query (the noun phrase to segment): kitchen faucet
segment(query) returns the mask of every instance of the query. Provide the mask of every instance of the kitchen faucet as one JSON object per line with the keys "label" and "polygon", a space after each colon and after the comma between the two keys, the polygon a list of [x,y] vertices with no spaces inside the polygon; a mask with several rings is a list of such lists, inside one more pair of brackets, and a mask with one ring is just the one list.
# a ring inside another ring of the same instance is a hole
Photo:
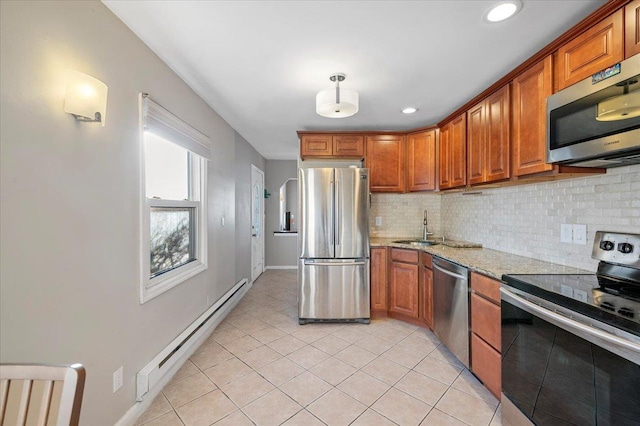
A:
{"label": "kitchen faucet", "polygon": [[424,210],[423,229],[423,235],[422,239],[426,241],[427,240],[429,235],[433,235],[433,233],[429,232],[428,231],[428,225],[427,214],[427,210]]}

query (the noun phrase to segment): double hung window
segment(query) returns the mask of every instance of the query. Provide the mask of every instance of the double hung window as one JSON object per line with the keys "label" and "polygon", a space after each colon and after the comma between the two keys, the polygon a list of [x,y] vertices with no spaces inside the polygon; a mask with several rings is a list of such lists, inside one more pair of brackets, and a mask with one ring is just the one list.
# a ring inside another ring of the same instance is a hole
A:
{"label": "double hung window", "polygon": [[140,99],[142,154],[143,161],[141,165],[143,172],[141,210],[141,274],[140,301],[143,303],[206,269],[207,238],[206,225],[206,189],[207,161],[210,155],[209,142],[207,137],[187,124],[143,94]]}

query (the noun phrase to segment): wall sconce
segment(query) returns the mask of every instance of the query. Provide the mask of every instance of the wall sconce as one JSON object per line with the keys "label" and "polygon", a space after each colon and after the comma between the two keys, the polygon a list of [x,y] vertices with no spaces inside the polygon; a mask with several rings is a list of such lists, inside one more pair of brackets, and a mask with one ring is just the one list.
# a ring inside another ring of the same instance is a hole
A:
{"label": "wall sconce", "polygon": [[104,83],[90,76],[74,70],[67,70],[67,81],[64,106],[64,111],[73,115],[78,121],[93,122],[101,122],[103,127],[105,126],[107,98],[107,94],[108,88]]}

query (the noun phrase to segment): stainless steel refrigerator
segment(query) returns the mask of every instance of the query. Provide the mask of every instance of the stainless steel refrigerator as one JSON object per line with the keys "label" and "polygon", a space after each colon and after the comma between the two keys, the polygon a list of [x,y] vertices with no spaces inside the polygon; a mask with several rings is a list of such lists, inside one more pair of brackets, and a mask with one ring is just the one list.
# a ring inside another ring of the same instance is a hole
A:
{"label": "stainless steel refrigerator", "polygon": [[298,242],[299,254],[298,277],[299,324],[318,321],[354,321],[368,323],[370,318],[370,285],[369,270],[370,266],[369,229],[369,170],[362,168],[300,168],[299,173],[299,217]]}

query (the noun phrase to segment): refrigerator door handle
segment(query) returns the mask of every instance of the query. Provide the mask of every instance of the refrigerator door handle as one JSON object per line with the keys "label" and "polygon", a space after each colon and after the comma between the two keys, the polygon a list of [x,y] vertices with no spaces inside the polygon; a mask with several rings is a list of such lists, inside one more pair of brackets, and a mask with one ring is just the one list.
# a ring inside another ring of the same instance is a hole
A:
{"label": "refrigerator door handle", "polygon": [[320,262],[312,260],[305,260],[303,265],[316,266],[350,266],[365,265],[367,260],[348,262]]}
{"label": "refrigerator door handle", "polygon": [[340,246],[341,230],[341,220],[340,195],[340,189],[341,183],[340,179],[336,176],[335,194],[336,218],[335,229],[336,227],[334,242],[335,246]]}

